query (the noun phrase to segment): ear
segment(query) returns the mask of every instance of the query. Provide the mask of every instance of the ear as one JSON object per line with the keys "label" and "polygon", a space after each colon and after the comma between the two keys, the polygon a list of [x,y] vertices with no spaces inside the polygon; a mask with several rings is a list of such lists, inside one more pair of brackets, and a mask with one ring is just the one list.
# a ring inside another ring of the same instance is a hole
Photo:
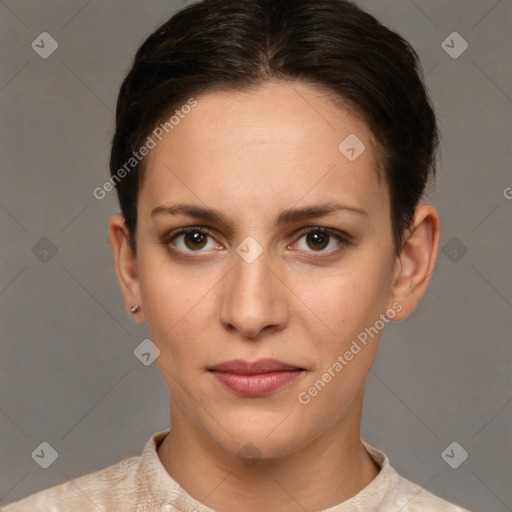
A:
{"label": "ear", "polygon": [[436,262],[439,245],[440,229],[440,218],[435,208],[429,205],[421,205],[416,208],[412,224],[406,233],[406,239],[396,261],[394,280],[389,304],[402,305],[401,310],[397,307],[392,308],[397,312],[392,320],[397,321],[403,320],[413,312],[427,289]]}
{"label": "ear", "polygon": [[109,237],[113,252],[115,269],[124,299],[126,309],[129,311],[132,306],[137,305],[141,309],[136,313],[130,313],[131,317],[141,324],[145,321],[145,316],[142,304],[138,274],[136,257],[130,244],[130,235],[125,223],[124,217],[120,214],[116,214],[111,217],[109,224]]}

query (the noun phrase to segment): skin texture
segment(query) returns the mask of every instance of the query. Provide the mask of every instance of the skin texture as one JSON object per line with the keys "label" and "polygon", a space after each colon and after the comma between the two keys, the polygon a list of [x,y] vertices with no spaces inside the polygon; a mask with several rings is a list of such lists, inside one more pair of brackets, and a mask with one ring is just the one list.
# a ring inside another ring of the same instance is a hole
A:
{"label": "skin texture", "polygon": [[[393,251],[389,196],[385,180],[379,181],[377,147],[365,123],[350,111],[336,106],[316,86],[298,82],[272,82],[246,92],[214,92],[197,97],[198,104],[147,156],[147,172],[138,199],[137,256],[132,253],[122,215],[113,215],[109,229],[115,265],[127,309],[136,303],[142,310],[133,316],[137,322],[148,322],[152,340],[162,352],[156,361],[170,393],[171,433],[157,450],[167,471],[192,497],[220,511],[270,511],[321,510],[351,498],[376,477],[378,469],[360,442],[360,426],[365,382],[377,351],[381,330],[305,405],[298,400],[299,393],[306,391],[348,350],[357,336],[392,308],[395,322],[404,319],[415,309],[428,284],[435,262],[439,241],[439,216],[433,207],[421,204],[399,255]],[[244,397],[222,387],[207,369],[216,364],[233,359],[255,360],[272,357],[306,370],[296,380],[264,397]],[[337,201],[366,213],[344,211],[274,227],[274,222],[282,209],[303,207]],[[182,216],[150,213],[156,206],[187,203],[219,210],[229,225]],[[212,236],[181,235],[166,244],[194,257],[190,260],[171,256],[162,239],[184,225],[206,227]],[[367,147],[355,161],[349,161],[337,147],[349,134],[355,134]],[[322,242],[302,233],[305,227],[329,228],[349,235],[351,242],[345,245],[332,235]],[[236,250],[249,235],[258,243],[263,252],[249,264]],[[248,464],[239,454],[252,450],[255,460]]]}

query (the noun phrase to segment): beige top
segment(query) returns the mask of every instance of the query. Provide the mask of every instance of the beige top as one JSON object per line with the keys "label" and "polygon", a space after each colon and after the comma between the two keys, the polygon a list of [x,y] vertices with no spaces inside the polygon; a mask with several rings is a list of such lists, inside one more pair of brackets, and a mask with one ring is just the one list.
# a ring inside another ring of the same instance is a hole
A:
{"label": "beige top", "polygon": [[[1,512],[69,512],[73,511],[88,512],[166,512],[214,512],[194,499],[169,475],[158,457],[157,448],[170,429],[152,435],[141,455],[126,459],[99,471],[84,475],[68,482],[40,491],[3,508]],[[348,500],[322,512],[469,512],[462,508],[444,501],[415,484],[403,478],[390,466],[388,458],[385,454],[363,441],[364,445],[381,470],[376,478],[357,494]]]}

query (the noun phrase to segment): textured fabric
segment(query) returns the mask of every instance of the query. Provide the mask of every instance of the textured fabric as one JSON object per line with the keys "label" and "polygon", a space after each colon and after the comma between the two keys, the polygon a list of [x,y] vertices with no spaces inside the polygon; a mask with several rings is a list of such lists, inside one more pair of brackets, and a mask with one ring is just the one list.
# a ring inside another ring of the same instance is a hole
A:
{"label": "textured fabric", "polygon": [[[168,433],[169,429],[153,435],[146,444],[141,456],[131,457],[99,471],[85,475],[70,481],[39,492],[3,508],[1,512],[119,512],[123,511],[146,512],[214,512],[187,494],[167,472],[160,460],[157,453],[158,446]],[[376,478],[356,495],[343,503],[325,510],[326,512],[469,512],[435,496],[413,483],[403,478],[391,467],[385,454],[363,441],[365,447],[381,469]]]}

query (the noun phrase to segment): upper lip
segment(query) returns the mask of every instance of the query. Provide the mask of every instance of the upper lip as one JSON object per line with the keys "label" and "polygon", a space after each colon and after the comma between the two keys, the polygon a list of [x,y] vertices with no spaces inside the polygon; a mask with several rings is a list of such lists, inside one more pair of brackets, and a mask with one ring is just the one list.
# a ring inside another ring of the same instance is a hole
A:
{"label": "upper lip", "polygon": [[260,359],[252,362],[238,359],[221,363],[209,368],[209,370],[230,373],[247,375],[254,374],[260,374],[272,372],[298,370],[302,370],[302,368],[274,359]]}

